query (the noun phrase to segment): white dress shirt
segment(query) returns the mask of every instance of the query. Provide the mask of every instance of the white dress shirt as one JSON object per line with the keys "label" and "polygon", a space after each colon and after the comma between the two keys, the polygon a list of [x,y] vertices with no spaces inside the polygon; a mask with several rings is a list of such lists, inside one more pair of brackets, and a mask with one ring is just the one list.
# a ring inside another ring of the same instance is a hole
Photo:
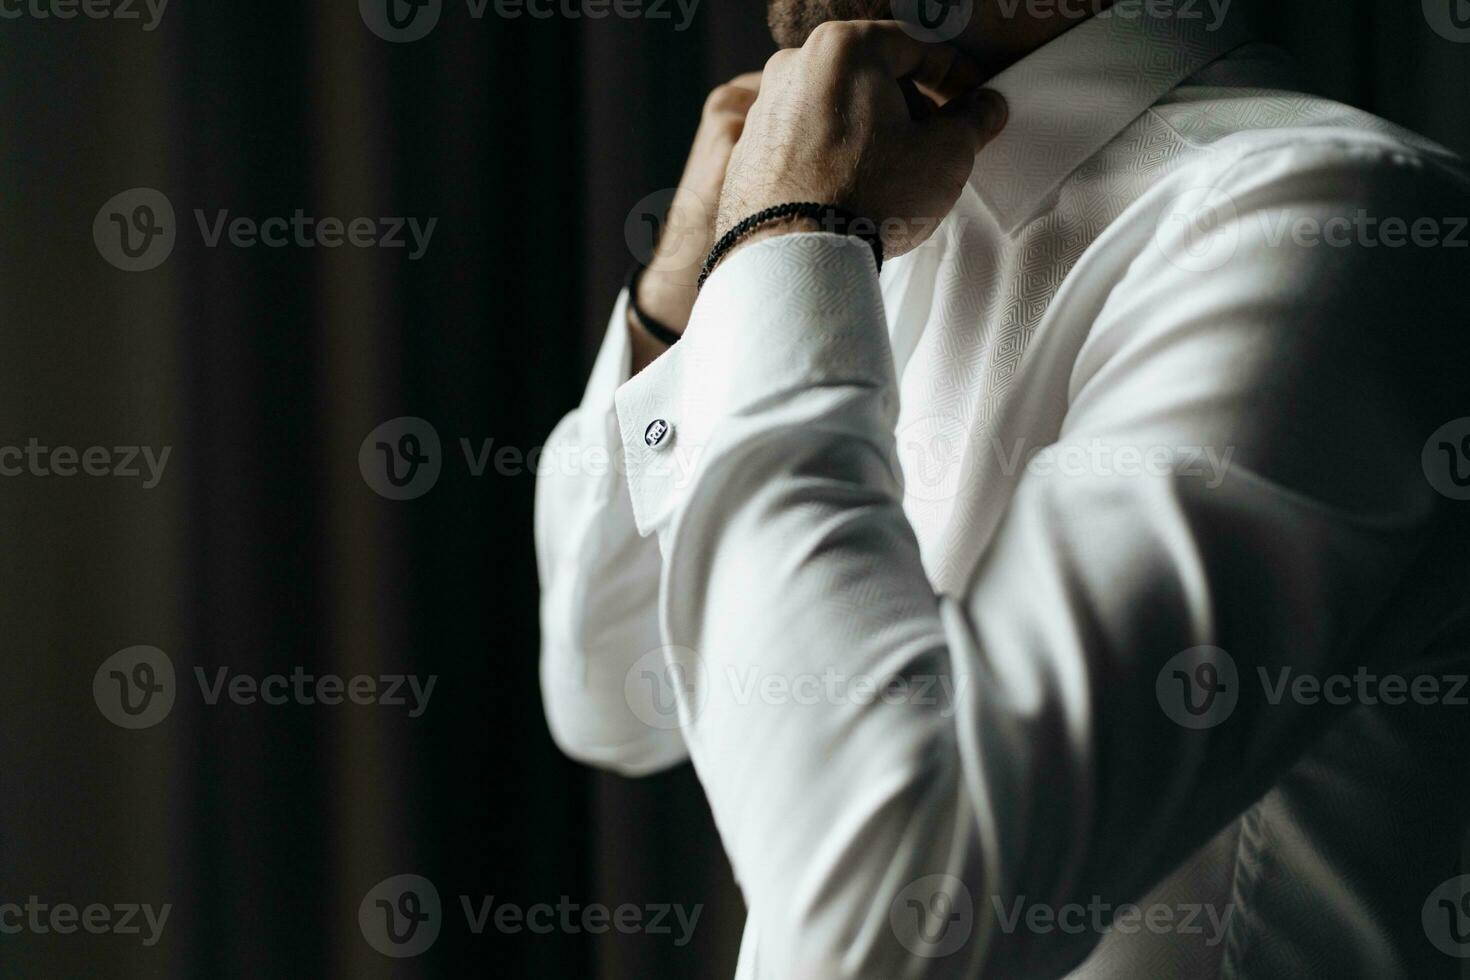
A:
{"label": "white dress shirt", "polygon": [[[581,404],[554,432],[541,465],[536,524],[543,597],[542,688],[551,732],[569,755],[634,775],[693,760],[749,908],[741,978],[1453,976],[1431,892],[1452,876],[1470,809],[1464,755],[1470,712],[1450,699],[1453,677],[1466,673],[1466,520],[1450,446],[1470,431],[1465,328],[1470,322],[1470,186],[1453,155],[1361,112],[1297,91],[1288,61],[1194,5],[1121,6],[1073,29],[993,80],[1011,104],[1009,128],[979,155],[970,186],[929,243],[876,271],[867,246],[832,234],[787,234],[737,250],[706,284],[683,340],[631,380],[623,296]],[[1395,705],[1331,678],[1446,677],[1440,703]]]}

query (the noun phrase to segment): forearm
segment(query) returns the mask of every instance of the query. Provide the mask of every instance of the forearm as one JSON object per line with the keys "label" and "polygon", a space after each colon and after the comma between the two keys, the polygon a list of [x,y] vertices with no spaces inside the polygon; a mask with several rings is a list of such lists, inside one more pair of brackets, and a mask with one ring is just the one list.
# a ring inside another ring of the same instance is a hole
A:
{"label": "forearm", "polygon": [[[886,924],[895,891],[938,870],[977,880],[983,866],[955,740],[954,687],[938,599],[929,586],[902,508],[891,443],[893,400],[882,313],[869,249],[810,235],[806,241],[851,274],[830,292],[832,320],[822,322],[822,300],[800,313],[752,280],[712,279],[701,304],[728,314],[731,323],[695,323],[681,347],[618,395],[626,443],[646,416],[666,413],[674,426],[670,448],[634,458],[629,473],[644,530],[658,529],[670,558],[664,574],[670,641],[693,652],[684,676],[685,736],[761,933],[762,967],[783,976],[907,976],[921,963],[927,977],[966,976],[966,956],[930,963]],[[671,478],[663,461],[677,450],[696,465],[692,484]],[[734,274],[773,256],[765,242],[731,256]],[[816,339],[811,347],[783,345],[782,328]],[[669,401],[659,398],[661,383],[691,385]],[[872,549],[873,561],[848,565],[853,549]],[[907,696],[885,688],[897,678],[908,685]]]}
{"label": "forearm", "polygon": [[624,319],[629,338],[631,355],[631,374],[638,374],[668,349],[669,345],[657,338],[640,323],[634,309],[635,303],[644,316],[675,335],[682,335],[687,325],[697,294],[693,284],[685,281],[690,275],[673,273],[656,264],[645,270],[635,279],[635,289],[628,294],[627,311]]}
{"label": "forearm", "polygon": [[[1365,654],[1355,645],[1422,548],[1432,514],[1422,477],[1400,451],[1408,430],[1394,396],[1353,379],[1375,360],[1325,330],[1282,332],[1336,293],[1332,281],[1290,276],[1275,253],[1252,252],[1206,317],[1179,317],[1157,305],[1119,304],[1091,328],[1098,345],[1075,370],[1076,399],[1056,451],[1179,449],[1166,470],[1133,476],[1027,468],[965,597],[935,596],[905,514],[894,451],[895,387],[872,260],[863,249],[824,235],[792,235],[740,249],[709,282],[681,348],[619,391],[618,408],[638,525],[663,540],[666,632],[699,655],[685,699],[686,740],[779,975],[970,977],[978,962],[1002,975],[1021,961],[1039,974],[1074,963],[1100,935],[999,933],[999,908],[1131,900],[1250,803],[1324,723],[1330,708],[1242,699],[1229,725],[1197,731],[1174,721],[1155,686],[1178,655],[1203,647],[1227,651],[1242,678],[1284,665],[1323,675]],[[973,903],[975,938],[953,961],[918,951],[883,921],[910,888],[940,882]],[[1361,437],[1351,448],[1279,429],[1287,404],[1303,419],[1331,411]],[[1231,447],[1231,467],[1209,482],[1189,468],[1185,448]],[[1143,299],[1166,276],[1147,257],[1118,295]],[[1266,304],[1243,286],[1270,262],[1285,285]],[[1266,352],[1318,369],[1311,378],[1283,387]],[[696,462],[691,479],[671,480],[664,459],[677,449]],[[667,421],[673,434],[652,448],[641,443],[651,419]],[[1348,489],[1368,459],[1378,475],[1371,488]]]}
{"label": "forearm", "polygon": [[551,733],[565,753],[582,761],[636,775],[666,767],[684,759],[685,751],[675,725],[665,723],[649,688],[625,682],[637,663],[661,646],[657,609],[658,584],[662,563],[656,542],[639,536],[633,522],[612,400],[614,391],[628,376],[631,355],[623,301],[618,302],[582,404],[559,424],[546,443],[538,473],[536,509],[536,542],[541,585],[541,674],[543,698]]}

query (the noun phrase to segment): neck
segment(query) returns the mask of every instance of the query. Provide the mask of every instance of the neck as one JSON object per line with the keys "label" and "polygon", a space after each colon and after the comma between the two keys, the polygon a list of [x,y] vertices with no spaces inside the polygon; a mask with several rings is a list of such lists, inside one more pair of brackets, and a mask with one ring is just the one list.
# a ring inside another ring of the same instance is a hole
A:
{"label": "neck", "polygon": [[[964,33],[954,41],[955,45],[975,61],[987,78],[993,76],[1072,28],[1113,5],[1116,0],[1076,0],[1038,5],[1022,0],[976,0],[976,11]],[[1031,9],[1042,6],[1045,10]]]}

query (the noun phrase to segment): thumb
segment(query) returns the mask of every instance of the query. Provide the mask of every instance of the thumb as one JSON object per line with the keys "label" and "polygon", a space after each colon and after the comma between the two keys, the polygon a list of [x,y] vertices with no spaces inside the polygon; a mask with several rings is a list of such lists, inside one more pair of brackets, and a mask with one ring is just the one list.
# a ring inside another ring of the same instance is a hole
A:
{"label": "thumb", "polygon": [[1009,115],[1008,105],[1001,94],[991,89],[980,88],[956,97],[945,104],[930,121],[952,132],[959,129],[972,143],[973,151],[977,152],[997,136],[1005,126]]}

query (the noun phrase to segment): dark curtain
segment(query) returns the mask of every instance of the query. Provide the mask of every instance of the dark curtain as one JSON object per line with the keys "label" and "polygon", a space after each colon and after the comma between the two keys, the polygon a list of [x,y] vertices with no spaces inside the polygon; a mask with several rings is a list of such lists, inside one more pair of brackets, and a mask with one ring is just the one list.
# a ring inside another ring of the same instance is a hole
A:
{"label": "dark curtain", "polygon": [[[135,21],[25,17],[0,20],[0,446],[170,447],[162,480],[25,474],[0,478],[6,573],[0,593],[0,902],[172,904],[160,942],[77,931],[0,935],[0,975],[8,977],[729,977],[744,914],[697,785],[688,767],[641,782],[594,774],[561,758],[547,736],[539,702],[531,475],[510,456],[476,476],[462,449],[532,451],[577,398],[629,255],[623,223],[641,197],[674,184],[706,90],[762,62],[769,49],[759,0],[706,2],[686,32],[658,19],[502,19],[446,0],[438,27],[421,41],[391,45],[369,32],[352,0],[262,6],[175,0],[152,31]],[[1417,0],[1258,0],[1263,31],[1294,48],[1326,90],[1470,152],[1470,48],[1430,31]],[[428,249],[209,246],[194,217],[293,215],[437,218]],[[421,717],[388,706],[207,702],[195,679],[239,674],[436,675],[437,685]],[[472,930],[460,905],[701,904],[692,942],[655,934]],[[358,905],[379,880],[407,872],[433,880],[445,908],[440,939],[422,956],[396,961],[371,949],[358,926]],[[176,211],[177,245],[158,269],[126,273],[104,260],[93,240],[93,218],[112,195],[141,185],[162,191]],[[384,499],[359,474],[358,447],[378,424],[403,415],[427,419],[443,443],[443,473],[431,491],[410,501]],[[94,700],[93,677],[108,655],[138,644],[165,650],[177,673],[177,703],[163,722],[135,731],[111,723]]]}

